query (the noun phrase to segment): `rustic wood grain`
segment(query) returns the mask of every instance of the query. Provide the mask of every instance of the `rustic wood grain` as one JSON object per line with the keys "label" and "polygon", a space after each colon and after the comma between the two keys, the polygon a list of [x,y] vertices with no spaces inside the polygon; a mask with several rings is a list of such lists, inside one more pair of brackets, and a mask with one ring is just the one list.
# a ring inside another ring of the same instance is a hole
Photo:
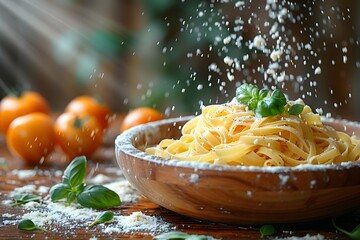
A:
{"label": "rustic wood grain", "polygon": [[[10,220],[3,215],[10,214],[23,215],[26,210],[18,207],[11,207],[1,203],[9,198],[8,193],[14,190],[14,188],[28,184],[33,184],[51,187],[60,181],[60,177],[49,174],[22,179],[12,175],[3,168],[0,172],[0,239],[88,239],[92,238],[103,239],[151,239],[154,237],[145,232],[118,233],[108,234],[100,231],[90,232],[85,229],[76,229],[70,234],[66,230],[58,232],[22,231],[17,229],[15,225],[10,225],[4,224],[4,220]],[[141,211],[145,214],[160,217],[165,221],[173,225],[178,231],[182,231],[193,234],[200,234],[209,235],[221,239],[259,239],[259,226],[248,226],[219,224],[196,220],[183,216],[161,207],[145,198],[141,198],[138,202],[125,204],[118,208],[112,209],[116,214],[121,214],[125,215],[137,211]],[[331,219],[324,219],[324,220],[299,224],[290,224],[274,225],[277,230],[275,237],[305,236],[306,234],[315,235],[320,234],[327,239],[349,239],[342,234],[337,232],[331,224]],[[105,168],[112,167],[117,168],[114,152],[113,138],[117,134],[115,129],[115,132],[111,132],[106,143],[89,162],[89,169],[96,169],[97,173],[110,174],[103,172]],[[34,169],[34,166],[28,166],[19,160],[14,158],[7,150],[4,138],[0,136],[0,157],[5,159],[8,164],[9,171],[16,169]],[[350,230],[360,223],[360,210],[355,212],[336,217],[336,221],[339,226]],[[51,172],[59,169],[63,170],[67,165],[60,153],[55,153],[47,163],[36,167],[37,169],[47,170]]]}

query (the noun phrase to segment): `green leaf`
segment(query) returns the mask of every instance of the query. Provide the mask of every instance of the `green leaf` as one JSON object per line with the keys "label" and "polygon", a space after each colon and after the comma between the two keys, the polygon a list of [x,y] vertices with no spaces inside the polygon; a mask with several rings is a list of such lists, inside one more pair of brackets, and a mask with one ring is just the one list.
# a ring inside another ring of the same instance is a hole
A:
{"label": "green leaf", "polygon": [[60,184],[57,184],[52,187],[51,188],[49,193],[52,201],[54,202],[62,199],[67,198],[68,195],[71,191],[70,186],[66,184],[62,183],[58,183]]}
{"label": "green leaf", "polygon": [[281,91],[276,89],[272,93],[270,97],[267,97],[262,100],[258,102],[257,107],[255,111],[256,117],[265,117],[272,116],[280,114],[284,112],[286,103],[287,101],[285,96]]}
{"label": "green leaf", "polygon": [[236,90],[236,97],[239,103],[245,104],[247,105],[249,101],[253,98],[252,91],[253,85],[245,83],[246,84],[243,84],[239,87]]}
{"label": "green leaf", "polygon": [[241,103],[247,105],[249,110],[256,110],[259,102],[265,98],[267,97],[269,90],[265,89],[258,90],[260,89],[257,86],[250,84],[245,83],[240,86],[236,91],[236,97],[239,103]]}
{"label": "green leaf", "polygon": [[83,191],[86,185],[84,184],[86,183],[82,183],[82,184],[77,185],[75,189],[73,189],[73,191],[79,193]]}
{"label": "green leaf", "polygon": [[249,110],[253,110],[257,108],[257,106],[258,102],[259,102],[257,98],[251,98],[248,102],[248,108]]}
{"label": "green leaf", "polygon": [[259,93],[259,99],[261,100],[267,97],[269,92],[269,90],[268,89],[264,89],[264,88],[260,90]]}
{"label": "green leaf", "polygon": [[69,185],[71,189],[74,189],[79,185],[83,183],[86,175],[86,157],[84,156],[79,156],[81,157],[76,157],[67,167],[64,172],[63,179],[63,183]]}
{"label": "green leaf", "polygon": [[159,235],[154,237],[155,240],[169,240],[176,239],[180,240],[185,239],[189,236],[187,233],[177,231],[173,231],[171,232],[163,233]]}
{"label": "green leaf", "polygon": [[15,202],[12,204],[10,205],[12,206],[16,206],[28,203],[29,202],[40,202],[41,198],[42,197],[32,194],[18,194],[13,197]]}
{"label": "green leaf", "polygon": [[38,226],[34,224],[34,222],[29,219],[24,219],[20,221],[17,226],[18,229],[23,230],[29,231],[36,230],[47,231],[46,229]]}
{"label": "green leaf", "polygon": [[114,213],[110,211],[107,211],[100,213],[96,218],[94,222],[93,222],[88,226],[92,226],[96,224],[103,223],[107,223],[111,222],[114,216]]}
{"label": "green leaf", "polygon": [[[250,84],[245,83],[236,89],[236,97],[239,103],[247,105],[248,109],[254,111],[256,117],[264,117],[273,116],[281,114],[285,111],[285,105],[287,104],[287,100],[284,94],[280,90],[276,89],[272,92],[269,97],[269,90],[264,88],[260,90],[255,86]],[[289,109],[289,113],[295,115],[299,114],[303,111],[304,106],[300,104],[295,104]]]}
{"label": "green leaf", "polygon": [[273,235],[275,233],[275,229],[273,225],[264,225],[262,226],[261,226],[259,230],[260,232],[260,237],[262,238],[264,237]]}
{"label": "green leaf", "polygon": [[276,103],[277,101],[279,105],[284,105],[282,106],[286,105],[287,101],[285,96],[280,90],[276,89],[272,92],[272,93],[270,97],[271,99],[276,100]]}
{"label": "green leaf", "polygon": [[303,112],[304,106],[305,105],[299,104],[295,104],[293,105],[289,108],[288,113],[291,115],[297,115],[301,114],[302,110]]}
{"label": "green leaf", "polygon": [[202,235],[191,235],[185,239],[188,240],[206,240],[213,239],[213,238],[208,236]]}
{"label": "green leaf", "polygon": [[86,186],[83,191],[79,194],[77,196],[77,200],[79,204],[85,207],[98,209],[105,208],[113,208],[113,207],[121,205],[121,202],[118,194],[111,190],[103,186],[99,185],[96,185],[92,186]]}
{"label": "green leaf", "polygon": [[206,240],[213,239],[212,237],[203,235],[192,235],[182,232],[177,231],[173,231],[171,232],[163,233],[159,235],[154,237],[154,239],[159,240]]}
{"label": "green leaf", "polygon": [[70,205],[71,205],[71,204],[77,197],[77,192],[69,192],[67,196],[67,204]]}
{"label": "green leaf", "polygon": [[356,240],[360,240],[360,224],[359,224],[350,232],[341,228],[336,225],[334,219],[332,219],[332,223],[335,228],[339,231],[343,233],[352,239]]}
{"label": "green leaf", "polygon": [[259,102],[255,111],[256,117],[265,117],[277,115],[283,113],[285,109],[281,102],[275,99],[269,98],[265,98],[265,99]]}

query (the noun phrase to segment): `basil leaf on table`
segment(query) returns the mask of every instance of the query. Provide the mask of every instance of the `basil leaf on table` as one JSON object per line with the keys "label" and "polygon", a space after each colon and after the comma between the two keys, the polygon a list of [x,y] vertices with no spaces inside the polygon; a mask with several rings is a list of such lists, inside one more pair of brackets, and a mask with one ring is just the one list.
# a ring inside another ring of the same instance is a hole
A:
{"label": "basil leaf on table", "polygon": [[177,231],[173,231],[171,232],[163,233],[159,235],[154,237],[154,239],[159,240],[165,240],[180,239],[178,240],[186,239],[189,235],[186,233]]}
{"label": "basil leaf on table", "polygon": [[171,232],[163,233],[159,235],[154,237],[155,240],[206,240],[215,239],[210,236],[200,235],[193,235],[178,231],[173,231]]}
{"label": "basil leaf on table", "polygon": [[260,237],[262,238],[264,237],[273,235],[275,232],[276,231],[273,225],[264,225],[262,226],[261,226],[259,230],[260,232]]}
{"label": "basil leaf on table", "polygon": [[69,194],[67,196],[67,201],[66,201],[69,206],[76,198],[77,196],[77,193],[75,192],[69,192]]}
{"label": "basil leaf on table", "polygon": [[337,226],[334,220],[335,219],[332,219],[332,223],[333,225],[336,229],[337,230],[341,232],[349,237],[350,237],[350,239],[356,240],[360,240],[360,224],[359,224],[350,232]]}
{"label": "basil leaf on table", "polygon": [[41,198],[42,197],[32,194],[19,194],[14,196],[13,197],[15,202],[12,204],[10,205],[12,206],[16,206],[28,203],[29,202],[40,202]]}
{"label": "basil leaf on table", "polygon": [[30,231],[35,230],[48,231],[44,228],[40,227],[36,225],[35,225],[33,221],[29,219],[24,219],[20,221],[17,226],[18,229],[23,230]]}
{"label": "basil leaf on table", "polygon": [[77,200],[79,204],[85,207],[97,209],[106,208],[113,208],[113,207],[121,205],[121,201],[118,194],[115,192],[103,186],[99,185],[92,185],[90,186],[86,186],[82,192],[77,195]]}
{"label": "basil leaf on table", "polygon": [[85,155],[74,159],[67,167],[64,172],[63,179],[62,183],[53,186],[50,190],[50,197],[53,202],[66,198],[66,201],[69,206],[75,199],[81,205],[85,207],[93,208],[97,209],[104,208],[111,208],[122,204],[119,195],[113,191],[103,186],[99,185],[91,186],[87,186],[84,182],[86,174],[86,159]]}
{"label": "basil leaf on table", "polygon": [[80,193],[84,188],[84,181],[86,174],[86,157],[82,156],[76,158],[69,164],[65,170],[63,176],[63,182],[54,186],[50,190],[50,197],[53,202],[66,198],[69,205],[76,199],[78,193]]}
{"label": "basil leaf on table", "polygon": [[62,199],[67,198],[68,195],[71,191],[70,186],[66,184],[62,183],[58,183],[60,184],[57,184],[52,187],[51,188],[49,193],[50,193],[51,200],[54,202]]}
{"label": "basil leaf on table", "polygon": [[76,188],[72,189],[71,189],[69,185],[62,183],[61,183],[53,186],[50,190],[50,196],[52,201],[55,202],[66,198],[68,204],[70,205],[76,198],[79,193],[84,190],[84,185],[83,183],[78,185]]}
{"label": "basil leaf on table", "polygon": [[76,157],[67,167],[64,172],[63,179],[63,183],[69,185],[72,189],[83,183],[86,175],[86,157],[84,156],[79,156],[81,157]]}
{"label": "basil leaf on table", "polygon": [[111,222],[114,216],[114,213],[110,211],[105,211],[107,212],[103,212],[99,214],[96,218],[94,222],[93,222],[88,226],[92,226],[96,224],[103,223],[107,223]]}

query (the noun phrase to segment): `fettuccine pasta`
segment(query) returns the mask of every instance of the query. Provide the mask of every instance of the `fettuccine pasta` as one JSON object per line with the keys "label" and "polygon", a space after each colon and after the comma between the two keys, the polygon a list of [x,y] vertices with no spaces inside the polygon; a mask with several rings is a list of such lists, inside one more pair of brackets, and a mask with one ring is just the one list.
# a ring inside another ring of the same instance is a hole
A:
{"label": "fettuccine pasta", "polygon": [[244,104],[233,103],[206,106],[202,110],[202,114],[193,118],[183,126],[181,138],[177,140],[173,139],[164,139],[157,146],[149,148],[145,152],[168,159],[204,162],[218,164],[252,166],[296,166],[302,164],[338,164],[342,162],[360,160],[360,142],[358,138],[335,130],[331,127],[325,125],[318,114],[313,113],[310,107],[306,105],[300,115],[290,115],[286,111],[282,114],[261,118],[256,118],[253,111],[248,111]]}

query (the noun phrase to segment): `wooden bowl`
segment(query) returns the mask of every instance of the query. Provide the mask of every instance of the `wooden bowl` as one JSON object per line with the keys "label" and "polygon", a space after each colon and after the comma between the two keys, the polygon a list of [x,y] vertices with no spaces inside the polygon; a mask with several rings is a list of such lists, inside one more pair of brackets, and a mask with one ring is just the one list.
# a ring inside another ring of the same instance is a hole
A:
{"label": "wooden bowl", "polygon": [[[119,165],[127,179],[145,196],[157,204],[180,214],[202,220],[232,224],[266,224],[302,222],[335,216],[356,209],[360,207],[360,161],[338,165],[324,166],[313,166],[307,165],[295,167],[234,167],[202,163],[195,163],[165,159],[144,153],[145,148],[156,144],[165,138],[179,138],[181,126],[192,117],[187,117],[154,122],[133,128],[118,136],[116,140],[116,157]],[[333,120],[328,123],[336,129],[360,135],[360,124],[353,122]]]}

